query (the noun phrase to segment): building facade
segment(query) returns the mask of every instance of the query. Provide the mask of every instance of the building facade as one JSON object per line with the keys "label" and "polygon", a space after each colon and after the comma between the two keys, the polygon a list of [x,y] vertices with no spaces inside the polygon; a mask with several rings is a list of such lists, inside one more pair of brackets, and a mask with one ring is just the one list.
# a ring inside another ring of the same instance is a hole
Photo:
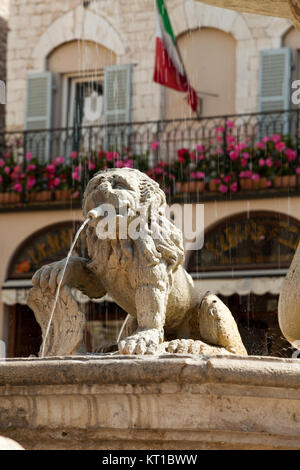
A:
{"label": "building facade", "polygon": [[5,87],[6,81],[6,52],[7,48],[8,20],[8,0],[4,0],[0,2],[0,82],[1,80],[0,89],[0,129],[4,131],[5,125],[5,111],[6,91]]}
{"label": "building facade", "polygon": [[[217,168],[226,160],[234,162],[235,147],[244,145],[252,160],[256,158],[257,142],[268,136],[272,145],[271,135],[291,135],[290,156],[298,155],[298,110],[291,103],[291,81],[299,77],[300,35],[288,20],[240,13],[208,6],[191,0],[168,0],[167,4],[180,51],[192,84],[199,96],[199,121],[192,114],[183,94],[160,86],[152,82],[155,50],[155,18],[152,0],[129,2],[121,0],[66,1],[10,0],[7,58],[7,80],[6,133],[2,153],[8,156],[7,149],[17,155],[14,163],[27,168],[26,156],[50,164],[62,155],[65,163],[71,154],[83,152],[87,159],[102,149],[118,151],[120,146],[133,148],[133,153],[143,153],[154,164],[165,159],[171,164],[177,157],[177,151],[184,147],[190,156],[205,146],[206,159],[213,145],[217,145]],[[204,249],[201,253],[187,252],[186,267],[200,286],[213,290],[228,303],[238,323],[249,352],[253,354],[289,355],[288,346],[281,337],[276,314],[278,296],[282,280],[291,260],[300,236],[299,183],[275,186],[275,173],[267,179],[273,187],[253,185],[245,192],[241,181],[230,184],[224,192],[218,190],[190,192],[187,188],[176,189],[176,177],[169,196],[171,202],[204,203]],[[64,257],[68,247],[61,240],[68,240],[82,218],[79,199],[69,198],[61,203],[52,196],[51,202],[31,197],[27,185],[20,198],[10,203],[3,203],[0,210],[0,222],[2,234],[0,280],[3,289],[0,316],[0,337],[7,343],[9,356],[37,353],[41,335],[31,312],[25,305],[31,274],[41,265]],[[123,314],[110,304],[85,304],[88,320],[86,348],[95,352],[101,340],[112,339],[122,322]]]}

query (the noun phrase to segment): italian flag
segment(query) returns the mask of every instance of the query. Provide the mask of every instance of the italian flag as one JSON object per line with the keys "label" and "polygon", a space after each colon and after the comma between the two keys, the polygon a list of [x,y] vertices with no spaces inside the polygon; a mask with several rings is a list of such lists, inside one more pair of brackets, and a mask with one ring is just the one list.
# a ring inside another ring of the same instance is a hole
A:
{"label": "italian flag", "polygon": [[176,41],[165,4],[165,0],[155,0],[156,18],[157,27],[156,30],[156,51],[155,60],[154,81],[160,84],[171,88],[175,90],[188,93],[188,102],[192,109],[196,112],[198,101],[197,94],[195,90],[191,87],[178,51]]}

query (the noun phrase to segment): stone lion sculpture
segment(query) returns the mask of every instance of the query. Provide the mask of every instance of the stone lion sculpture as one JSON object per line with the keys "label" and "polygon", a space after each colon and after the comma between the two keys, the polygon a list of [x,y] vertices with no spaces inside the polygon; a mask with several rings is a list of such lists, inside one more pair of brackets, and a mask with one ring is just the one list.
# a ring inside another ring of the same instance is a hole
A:
{"label": "stone lion sculpture", "polygon": [[[140,171],[128,168],[104,170],[98,173],[89,181],[84,194],[83,209],[84,217],[90,219],[86,229],[87,242],[89,259],[71,257],[64,275],[62,285],[68,288],[76,288],[91,298],[100,298],[107,294],[129,314],[124,336],[118,343],[119,354],[154,354],[161,351],[176,353],[213,354],[220,353],[247,354],[240,337],[235,321],[226,306],[214,295],[196,290],[191,277],[184,269],[184,251],[182,234],[166,216],[166,200],[165,195],[156,182]],[[43,267],[36,272],[33,278],[33,287],[28,305],[37,310],[37,297],[54,294],[62,274],[65,259]],[[108,205],[114,208],[115,237],[102,237],[99,231],[99,223],[105,219],[102,211],[98,209]],[[127,226],[138,218],[136,214],[143,214],[139,221],[139,233],[144,235],[133,238],[120,236],[122,222]]]}

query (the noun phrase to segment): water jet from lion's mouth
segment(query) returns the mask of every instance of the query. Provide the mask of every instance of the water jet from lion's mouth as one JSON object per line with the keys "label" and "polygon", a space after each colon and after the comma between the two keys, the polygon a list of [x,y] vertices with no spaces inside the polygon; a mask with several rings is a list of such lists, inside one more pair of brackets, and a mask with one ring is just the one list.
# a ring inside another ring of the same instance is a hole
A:
{"label": "water jet from lion's mouth", "polygon": [[45,355],[45,348],[47,339],[50,329],[53,317],[55,311],[59,296],[61,288],[62,283],[68,263],[76,244],[81,233],[84,229],[85,227],[91,219],[89,215],[84,222],[82,224],[78,230],[74,238],[74,240],[71,246],[68,254],[66,260],[56,291],[55,299],[54,302],[45,334],[42,345],[41,355],[42,359]]}

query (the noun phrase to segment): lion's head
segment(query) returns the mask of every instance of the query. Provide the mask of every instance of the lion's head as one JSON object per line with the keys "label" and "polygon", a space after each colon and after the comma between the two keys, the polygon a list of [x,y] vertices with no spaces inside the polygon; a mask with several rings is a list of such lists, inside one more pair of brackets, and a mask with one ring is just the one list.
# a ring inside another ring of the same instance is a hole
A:
{"label": "lion's head", "polygon": [[[143,257],[149,259],[149,253],[154,265],[158,263],[162,260],[166,262],[170,271],[174,271],[179,265],[183,263],[184,257],[182,234],[166,216],[166,200],[164,192],[160,189],[159,185],[145,174],[137,170],[129,168],[123,168],[121,169],[111,169],[98,172],[89,182],[84,193],[83,208],[83,212],[85,219],[90,211],[100,206],[109,204],[115,208],[116,212],[116,217],[118,217],[122,208],[127,207],[128,221],[142,213],[147,214],[145,221],[147,228],[146,236],[137,242],[136,240],[130,240],[130,243],[139,247],[138,252],[140,256],[147,253],[148,256]],[[91,225],[88,229],[89,256],[94,259],[93,247],[95,240],[95,228]],[[89,240],[93,239],[93,243],[89,245]]]}

